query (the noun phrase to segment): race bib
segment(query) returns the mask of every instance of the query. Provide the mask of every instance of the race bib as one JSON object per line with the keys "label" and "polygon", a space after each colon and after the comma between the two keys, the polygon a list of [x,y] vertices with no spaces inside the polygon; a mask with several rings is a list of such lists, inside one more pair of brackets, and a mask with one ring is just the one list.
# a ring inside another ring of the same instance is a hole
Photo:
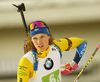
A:
{"label": "race bib", "polygon": [[59,69],[43,77],[42,78],[42,82],[60,82],[59,75]]}

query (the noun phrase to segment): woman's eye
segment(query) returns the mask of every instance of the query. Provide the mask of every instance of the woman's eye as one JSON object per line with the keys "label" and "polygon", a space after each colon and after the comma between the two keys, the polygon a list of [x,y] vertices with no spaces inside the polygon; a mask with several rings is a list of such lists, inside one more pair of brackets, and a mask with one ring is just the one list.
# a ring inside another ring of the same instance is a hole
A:
{"label": "woman's eye", "polygon": [[38,38],[34,37],[33,40],[36,40]]}
{"label": "woman's eye", "polygon": [[41,38],[44,38],[44,36],[41,36]]}

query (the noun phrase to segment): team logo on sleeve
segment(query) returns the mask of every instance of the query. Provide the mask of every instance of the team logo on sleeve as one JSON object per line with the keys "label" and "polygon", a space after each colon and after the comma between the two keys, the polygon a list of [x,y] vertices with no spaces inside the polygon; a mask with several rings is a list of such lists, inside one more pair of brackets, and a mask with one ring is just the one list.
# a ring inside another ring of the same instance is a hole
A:
{"label": "team logo on sleeve", "polygon": [[47,58],[44,65],[45,69],[48,70],[52,69],[52,68],[54,64],[52,59],[51,58]]}

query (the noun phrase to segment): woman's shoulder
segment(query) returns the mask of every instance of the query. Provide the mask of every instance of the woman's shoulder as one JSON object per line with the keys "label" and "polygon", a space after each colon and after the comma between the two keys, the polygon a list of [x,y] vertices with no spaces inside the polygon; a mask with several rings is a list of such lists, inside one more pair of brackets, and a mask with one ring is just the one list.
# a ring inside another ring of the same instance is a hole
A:
{"label": "woman's shoulder", "polygon": [[33,65],[33,61],[32,58],[33,60],[32,53],[33,52],[27,52],[20,60],[18,65],[18,69],[20,72],[20,68],[23,67],[25,67],[22,69],[26,68],[26,70],[28,70],[30,66],[31,69]]}
{"label": "woman's shoulder", "polygon": [[30,51],[26,53],[23,57],[29,58],[30,57],[33,55],[32,52],[33,51]]}
{"label": "woman's shoulder", "polygon": [[28,52],[21,58],[26,59],[28,59],[32,64],[33,62],[33,53],[30,51]]}
{"label": "woman's shoulder", "polygon": [[61,52],[65,51],[67,49],[68,41],[64,38],[60,38],[62,39],[53,40],[54,44],[56,44],[61,50]]}

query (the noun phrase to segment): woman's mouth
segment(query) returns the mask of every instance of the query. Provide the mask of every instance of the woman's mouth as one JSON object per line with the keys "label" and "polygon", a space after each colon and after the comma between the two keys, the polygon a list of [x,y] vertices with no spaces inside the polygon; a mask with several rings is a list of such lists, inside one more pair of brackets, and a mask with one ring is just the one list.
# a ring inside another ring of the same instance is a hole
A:
{"label": "woman's mouth", "polygon": [[41,48],[44,47],[42,46],[44,45],[41,45],[37,47]]}

